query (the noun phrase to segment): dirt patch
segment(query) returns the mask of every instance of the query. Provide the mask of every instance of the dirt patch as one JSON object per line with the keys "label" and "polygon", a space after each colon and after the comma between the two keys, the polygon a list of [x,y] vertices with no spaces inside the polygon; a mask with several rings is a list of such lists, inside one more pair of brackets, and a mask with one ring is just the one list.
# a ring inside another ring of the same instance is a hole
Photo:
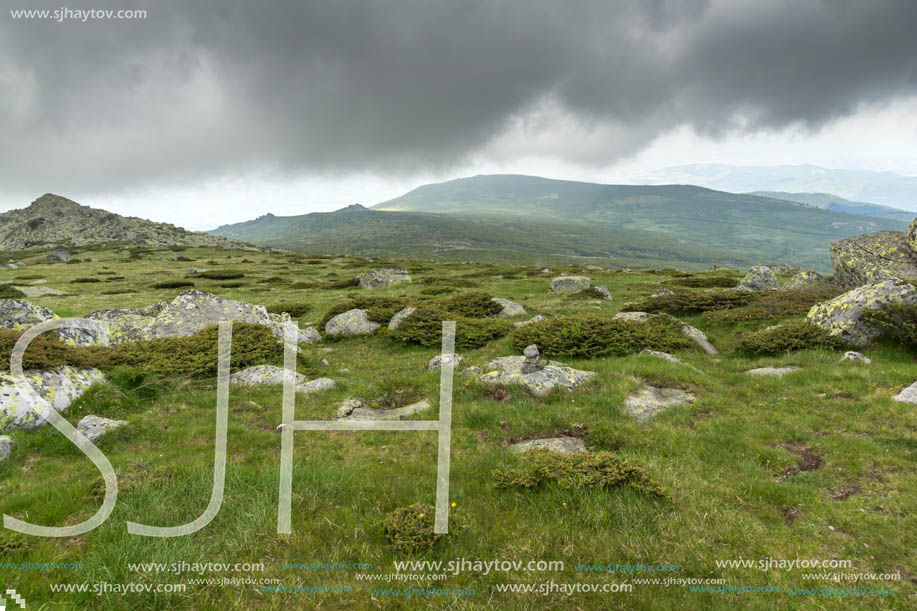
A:
{"label": "dirt patch", "polygon": [[845,500],[857,493],[861,490],[861,486],[855,483],[848,486],[843,487],[829,494],[833,500]]}
{"label": "dirt patch", "polygon": [[822,455],[802,442],[796,441],[791,442],[775,443],[771,445],[775,447],[779,447],[795,455],[801,459],[801,463],[788,468],[778,477],[778,481],[797,474],[801,472],[816,470],[823,464]]}
{"label": "dirt patch", "polygon": [[783,507],[781,510],[781,514],[782,514],[787,525],[791,525],[797,521],[802,515],[802,510],[797,507]]}

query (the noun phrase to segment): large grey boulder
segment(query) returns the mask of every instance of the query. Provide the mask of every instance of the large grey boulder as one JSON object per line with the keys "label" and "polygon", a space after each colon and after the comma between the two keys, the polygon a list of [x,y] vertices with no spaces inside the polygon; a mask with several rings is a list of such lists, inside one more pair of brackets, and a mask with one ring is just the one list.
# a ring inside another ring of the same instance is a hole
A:
{"label": "large grey boulder", "polygon": [[[104,375],[96,369],[78,369],[68,366],[63,366],[46,370],[25,370],[25,376],[40,397],[49,402],[54,409],[60,413],[66,412],[72,402],[93,384],[106,381]],[[10,373],[0,371],[0,431],[19,429],[30,430],[46,424],[45,420],[34,411],[35,403],[31,394],[22,392],[19,386],[15,384]]]}
{"label": "large grey boulder", "polygon": [[8,329],[27,329],[42,322],[57,318],[57,315],[50,310],[41,306],[33,304],[23,300],[15,299],[4,299],[0,301],[0,327]]}
{"label": "large grey boulder", "polygon": [[895,278],[853,289],[831,300],[817,304],[811,308],[807,316],[809,322],[818,326],[856,346],[863,347],[877,339],[882,332],[864,323],[863,314],[868,310],[880,309],[885,305],[892,303],[911,305],[917,304],[917,290],[908,282]]}
{"label": "large grey boulder", "polygon": [[854,287],[877,283],[892,278],[910,278],[917,277],[917,253],[909,241],[914,239],[913,234],[893,231],[885,231],[848,238],[831,244],[830,248],[835,280],[838,285]]}
{"label": "large grey boulder", "polygon": [[560,454],[578,454],[587,452],[586,447],[582,439],[568,436],[562,436],[562,437],[535,439],[519,442],[514,444],[510,447],[512,451],[521,453],[529,450],[538,449],[546,450]]}
{"label": "large grey boulder", "polygon": [[0,462],[7,460],[11,454],[15,444],[11,437],[4,435],[0,435]]}
{"label": "large grey boulder", "polygon": [[361,288],[371,290],[390,286],[401,283],[407,283],[411,282],[411,278],[407,270],[401,267],[388,266],[365,272],[359,276],[359,284]]}
{"label": "large grey boulder", "polygon": [[591,279],[586,276],[560,276],[551,280],[551,292],[557,294],[565,294],[576,293],[591,287]]}
{"label": "large grey boulder", "polygon": [[694,395],[683,390],[675,388],[662,388],[648,385],[636,393],[628,397],[625,402],[627,414],[639,422],[644,422],[659,413],[669,408],[691,404],[695,399]]}
{"label": "large grey boulder", "polygon": [[164,304],[149,326],[145,327],[141,333],[143,339],[185,337],[223,320],[261,324],[271,327],[274,323],[264,306],[223,298],[203,291],[194,289],[184,291],[172,300]]}
{"label": "large grey boulder", "polygon": [[497,297],[491,299],[503,308],[501,312],[497,314],[498,317],[505,318],[511,318],[517,316],[526,315],[527,313],[522,305],[503,298],[495,298]]}
{"label": "large grey boulder", "polygon": [[349,337],[357,335],[364,335],[371,334],[381,325],[369,319],[367,310],[363,309],[353,309],[338,315],[330,319],[326,324],[325,329],[325,333],[330,336],[337,337]]}
{"label": "large grey boulder", "polygon": [[52,263],[69,262],[71,259],[71,255],[68,249],[64,247],[56,247],[46,256],[46,263]]}
{"label": "large grey boulder", "polygon": [[735,288],[735,290],[746,291],[758,291],[773,290],[778,288],[778,279],[772,270],[766,266],[754,266]]}
{"label": "large grey boulder", "polygon": [[109,432],[127,425],[127,421],[110,419],[93,415],[87,415],[79,421],[76,428],[91,441],[94,442]]}
{"label": "large grey boulder", "polygon": [[[270,365],[257,365],[231,374],[229,380],[231,384],[238,384],[252,386],[260,384],[284,384],[284,368]],[[336,384],[334,380],[327,378],[319,378],[311,381],[303,374],[294,371],[294,389],[299,392],[310,393],[334,388]]]}

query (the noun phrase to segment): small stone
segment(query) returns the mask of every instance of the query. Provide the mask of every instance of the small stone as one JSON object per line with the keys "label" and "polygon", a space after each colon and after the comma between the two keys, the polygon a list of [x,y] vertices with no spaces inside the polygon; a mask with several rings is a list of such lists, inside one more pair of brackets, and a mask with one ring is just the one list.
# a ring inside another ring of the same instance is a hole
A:
{"label": "small stone", "polygon": [[591,283],[591,278],[584,276],[561,276],[553,279],[551,283],[551,292],[555,294],[567,294],[580,292],[590,287]]}
{"label": "small stone", "polygon": [[649,314],[644,312],[628,311],[616,313],[613,319],[616,320],[623,320],[631,322],[641,322],[645,321],[649,318]]}
{"label": "small stone", "polygon": [[496,315],[501,318],[510,318],[512,317],[526,315],[527,313],[522,305],[506,299],[493,297],[492,301],[503,307],[503,310]]}
{"label": "small stone", "polygon": [[651,297],[661,297],[670,295],[674,295],[675,293],[673,290],[669,289],[661,289],[661,290],[651,295]]}
{"label": "small stone", "polygon": [[758,368],[746,371],[747,374],[752,375],[781,376],[800,370],[802,368],[795,366],[790,366],[786,367],[770,367]]}
{"label": "small stone", "polygon": [[403,321],[416,311],[416,308],[408,306],[402,309],[393,315],[387,327],[390,331],[398,328]]}
{"label": "small stone", "polygon": [[76,428],[91,441],[94,442],[112,430],[125,426],[127,422],[123,420],[116,420],[92,415],[88,415],[81,419]]}
{"label": "small stone", "polygon": [[626,399],[626,410],[629,415],[640,422],[644,422],[659,413],[671,407],[687,405],[695,400],[695,396],[678,388],[663,388],[651,386],[646,386],[642,390]]}
{"label": "small stone", "polygon": [[352,421],[379,420],[405,420],[407,417],[431,408],[430,400],[424,399],[413,404],[402,407],[390,409],[382,409],[366,407],[355,407],[345,414],[341,415],[344,409],[343,405],[338,411],[338,419]]}
{"label": "small stone", "polygon": [[870,364],[872,363],[871,359],[870,359],[861,353],[853,351],[847,351],[842,358],[843,361],[855,361],[862,362],[866,364]]}
{"label": "small stone", "polygon": [[3,461],[9,458],[14,447],[15,443],[10,436],[2,435],[0,438],[0,461]]}
{"label": "small stone", "polygon": [[464,361],[464,357],[454,353],[445,355],[441,354],[437,355],[430,359],[428,366],[428,370],[434,370],[441,369],[444,364],[450,364],[454,367],[461,365]]}
{"label": "small stone", "polygon": [[761,265],[753,267],[734,290],[747,291],[761,291],[777,289],[779,284],[776,276],[772,270],[766,266]]}
{"label": "small stone", "polygon": [[520,321],[514,322],[514,327],[522,327],[534,323],[541,322],[547,319],[541,315],[537,315],[532,318],[526,321]]}
{"label": "small stone", "polygon": [[523,452],[533,449],[542,449],[561,454],[574,454],[585,453],[587,450],[583,441],[578,438],[566,436],[561,437],[529,440],[523,441],[512,445],[511,449],[516,452]]}
{"label": "small stone", "polygon": [[525,359],[521,369],[521,374],[531,374],[544,368],[544,366],[541,362],[539,351],[536,345],[533,344],[526,347],[523,352]]}

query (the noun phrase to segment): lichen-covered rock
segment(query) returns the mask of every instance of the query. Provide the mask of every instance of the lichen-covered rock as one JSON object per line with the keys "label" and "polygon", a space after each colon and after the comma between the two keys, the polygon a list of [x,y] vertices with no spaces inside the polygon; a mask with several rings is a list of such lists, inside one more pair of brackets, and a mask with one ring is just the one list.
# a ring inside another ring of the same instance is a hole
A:
{"label": "lichen-covered rock", "polygon": [[621,312],[614,315],[613,319],[618,320],[623,320],[631,322],[643,322],[649,319],[649,314],[645,312],[629,311]]}
{"label": "lichen-covered rock", "polygon": [[831,244],[830,248],[835,280],[839,285],[855,287],[876,283],[892,278],[917,278],[917,252],[910,246],[908,235],[902,232],[886,231],[857,236],[836,242]]}
{"label": "lichen-covered rock", "polygon": [[[242,384],[251,386],[259,384],[284,384],[284,368],[270,365],[260,365],[250,367],[230,375],[230,384]],[[294,387],[296,391],[306,393],[315,392],[332,388],[336,385],[335,381],[329,378],[320,378],[310,381],[304,374],[294,372]]]}
{"label": "lichen-covered rock", "polygon": [[8,329],[18,329],[23,330],[45,321],[57,318],[57,315],[48,309],[19,299],[4,299],[0,301],[0,327]]}
{"label": "lichen-covered rock", "polygon": [[511,318],[517,316],[526,315],[527,313],[522,305],[503,298],[496,298],[496,297],[491,300],[500,305],[504,309],[496,316],[503,318]]}
{"label": "lichen-covered rock", "polygon": [[648,349],[643,349],[640,354],[662,359],[672,363],[679,364],[683,364],[685,363],[673,355],[665,352],[652,350]]}
{"label": "lichen-covered rock", "polygon": [[565,294],[576,293],[591,287],[591,279],[586,276],[560,276],[551,280],[551,292],[557,294]]}
{"label": "lichen-covered rock", "polygon": [[861,353],[853,351],[849,351],[844,354],[841,360],[846,361],[861,362],[865,364],[870,364],[872,363],[871,359],[870,359]]}
{"label": "lichen-covered rock", "polygon": [[408,306],[395,313],[388,324],[388,330],[394,330],[398,328],[403,321],[409,317],[416,311],[415,307]]}
{"label": "lichen-covered rock", "polygon": [[778,280],[772,269],[766,266],[760,265],[751,268],[748,273],[735,288],[735,290],[746,291],[758,291],[773,290],[778,288]]}
{"label": "lichen-covered rock", "polygon": [[644,422],[659,413],[671,407],[691,404],[695,399],[694,395],[678,388],[663,388],[651,386],[646,386],[635,394],[628,397],[625,402],[627,414],[640,422]]}
{"label": "lichen-covered rock", "polygon": [[752,369],[745,372],[750,375],[763,376],[782,376],[799,370],[802,368],[795,366],[789,366],[785,367],[768,367]]}
{"label": "lichen-covered rock", "polygon": [[385,420],[405,420],[409,416],[422,412],[430,408],[431,404],[429,400],[425,399],[413,404],[397,408],[388,409],[365,407],[362,405],[351,408],[346,414],[341,415],[345,409],[342,405],[338,412],[338,419],[348,421]]}
{"label": "lichen-covered rock", "polygon": [[69,262],[71,259],[71,255],[68,249],[64,247],[56,247],[46,256],[46,262],[50,263]]}
{"label": "lichen-covered rock", "polygon": [[338,315],[330,319],[326,324],[325,329],[325,333],[330,336],[337,337],[349,337],[357,335],[364,335],[373,333],[380,325],[369,319],[367,310],[363,309],[353,309]]}
{"label": "lichen-covered rock", "polygon": [[566,436],[552,438],[538,439],[528,440],[513,444],[510,449],[519,453],[534,449],[542,449],[561,454],[577,454],[587,452],[584,442],[578,438]]}
{"label": "lichen-covered rock", "polygon": [[818,326],[856,346],[864,347],[879,337],[880,331],[867,325],[863,319],[863,313],[867,310],[881,309],[885,304],[894,303],[909,305],[917,304],[917,290],[911,284],[899,279],[890,279],[882,282],[859,287],[849,291],[829,301],[817,304],[811,308],[807,316],[809,322]]}
{"label": "lichen-covered rock", "polygon": [[706,354],[713,355],[719,354],[718,349],[712,344],[704,333],[695,327],[680,321],[682,333],[687,337],[699,345]]}
{"label": "lichen-covered rock", "polygon": [[[298,329],[298,335],[297,344],[305,343],[313,344],[321,341],[321,334],[314,328],[308,325]],[[280,340],[283,341],[285,337],[284,318],[282,314],[268,313],[271,320],[271,325],[272,334]]]}
{"label": "lichen-covered rock", "polygon": [[0,462],[8,459],[11,454],[15,444],[11,437],[4,435],[0,435]]}
{"label": "lichen-covered rock", "polygon": [[127,425],[127,422],[123,420],[117,420],[91,415],[87,415],[79,421],[76,428],[91,441],[94,442],[110,431]]}
{"label": "lichen-covered rock", "polygon": [[591,287],[597,292],[602,295],[602,298],[608,301],[612,301],[613,298],[609,290],[606,285],[598,285],[600,286]]}
{"label": "lichen-covered rock", "polygon": [[795,290],[804,289],[809,287],[826,285],[830,284],[827,278],[815,271],[804,271],[797,274],[787,281],[781,288],[784,290]]}
{"label": "lichen-covered rock", "polygon": [[515,327],[522,327],[533,323],[540,322],[547,319],[541,315],[537,315],[532,318],[528,320],[524,321],[518,321],[513,323]]}
{"label": "lichen-covered rock", "polygon": [[917,382],[914,382],[913,384],[903,390],[897,395],[892,398],[896,401],[913,404],[917,404]]}
{"label": "lichen-covered rock", "polygon": [[[72,402],[93,384],[106,381],[104,375],[96,369],[78,369],[68,366],[63,366],[48,370],[25,370],[26,378],[41,397],[50,403],[51,407],[60,413],[66,412]],[[34,409],[35,403],[30,393],[24,393],[14,382],[10,372],[0,372],[0,431],[22,429],[31,430],[47,423]]]}
{"label": "lichen-covered rock", "polygon": [[407,283],[411,282],[411,278],[407,270],[401,267],[388,266],[379,268],[362,273],[359,278],[359,284],[361,288],[371,290],[390,286],[401,283]]}
{"label": "lichen-covered rock", "polygon": [[464,362],[464,358],[462,355],[453,353],[445,355],[439,354],[430,359],[428,366],[428,370],[437,370],[442,368],[444,364],[451,364],[453,368],[454,368],[460,365]]}
{"label": "lichen-covered rock", "polygon": [[245,302],[227,299],[195,289],[184,291],[171,301],[164,304],[150,325],[142,330],[143,339],[182,337],[190,335],[222,320],[253,323],[271,326],[273,322],[264,306],[250,304]]}
{"label": "lichen-covered rock", "polygon": [[484,367],[489,371],[477,377],[481,383],[497,386],[520,385],[533,395],[539,397],[546,397],[556,386],[566,390],[572,390],[580,386],[595,376],[595,372],[576,370],[554,361],[539,362],[540,369],[531,370],[533,358],[532,354],[525,356],[500,357],[487,362]]}
{"label": "lichen-covered rock", "polygon": [[461,375],[465,377],[471,377],[481,375],[483,372],[482,368],[477,366],[472,366],[465,369],[461,371]]}

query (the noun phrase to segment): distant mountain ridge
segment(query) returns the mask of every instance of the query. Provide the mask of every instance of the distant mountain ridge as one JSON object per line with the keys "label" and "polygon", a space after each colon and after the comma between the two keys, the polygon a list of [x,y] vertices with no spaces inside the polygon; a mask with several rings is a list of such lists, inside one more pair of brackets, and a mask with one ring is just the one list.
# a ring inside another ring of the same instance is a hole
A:
{"label": "distant mountain ridge", "polygon": [[103,210],[88,207],[54,194],[46,194],[35,200],[29,207],[0,213],[0,250],[17,251],[50,244],[63,244],[71,246],[81,246],[111,242],[122,242],[143,246],[223,246],[229,248],[241,248],[243,244],[235,240],[200,232],[194,232],[166,223],[160,223],[133,217],[127,217]]}
{"label": "distant mountain ridge", "polygon": [[864,202],[854,202],[830,193],[794,193],[775,191],[756,191],[748,194],[795,202],[813,206],[822,209],[851,214],[873,216],[894,219],[909,223],[913,220],[917,213],[905,211],[897,208]]}

